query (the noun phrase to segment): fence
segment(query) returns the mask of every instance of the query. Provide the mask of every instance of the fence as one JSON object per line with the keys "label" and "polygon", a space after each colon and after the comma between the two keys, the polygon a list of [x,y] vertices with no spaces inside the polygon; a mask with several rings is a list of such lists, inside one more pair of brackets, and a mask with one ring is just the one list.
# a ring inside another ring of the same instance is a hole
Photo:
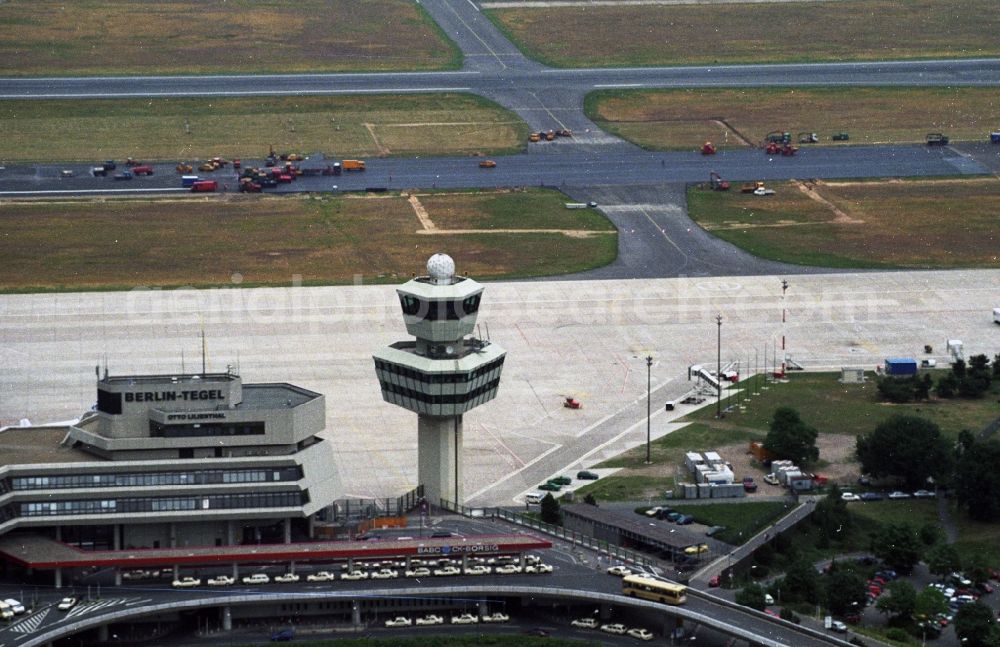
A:
{"label": "fence", "polygon": [[591,549],[599,553],[627,563],[650,568],[654,562],[649,556],[576,531],[543,522],[527,515],[502,508],[473,508],[442,499],[440,503],[440,507],[463,516],[481,518],[500,519],[516,525],[525,527],[568,542],[574,545]]}

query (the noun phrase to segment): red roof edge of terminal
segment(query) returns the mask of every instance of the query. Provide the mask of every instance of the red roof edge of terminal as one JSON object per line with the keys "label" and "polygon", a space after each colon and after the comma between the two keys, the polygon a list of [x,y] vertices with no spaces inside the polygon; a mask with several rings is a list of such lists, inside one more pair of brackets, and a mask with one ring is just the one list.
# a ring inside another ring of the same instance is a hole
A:
{"label": "red roof edge of terminal", "polygon": [[110,566],[129,567],[232,563],[250,563],[291,561],[302,562],[349,558],[360,559],[413,556],[422,557],[438,557],[518,552],[551,548],[551,542],[528,535],[486,535],[461,538],[396,541],[387,540],[377,541],[307,542],[303,543],[171,548],[149,548],[112,551],[87,551],[41,536],[22,537],[8,536],[0,539],[0,556],[27,567],[41,569],[93,566]]}

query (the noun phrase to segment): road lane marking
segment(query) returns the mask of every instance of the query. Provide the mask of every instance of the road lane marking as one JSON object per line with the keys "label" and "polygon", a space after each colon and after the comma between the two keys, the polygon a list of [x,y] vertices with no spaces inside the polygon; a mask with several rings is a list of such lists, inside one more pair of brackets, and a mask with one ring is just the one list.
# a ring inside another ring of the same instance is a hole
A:
{"label": "road lane marking", "polygon": [[123,189],[92,189],[70,190],[43,190],[21,191],[0,191],[0,196],[35,195],[62,195],[85,194],[101,194],[116,193],[120,194],[137,193],[187,192],[191,189],[183,188],[165,187],[163,188],[145,188]]}
{"label": "road lane marking", "polygon": [[194,97],[241,96],[287,96],[295,94],[311,95],[409,93],[456,92],[470,91],[471,87],[414,87],[412,88],[383,88],[322,89],[270,90],[257,89],[241,91],[227,91],[213,90],[199,91],[153,92],[55,93],[42,93],[32,92],[16,94],[0,94],[0,99],[46,98],[55,99],[93,98],[160,97]]}

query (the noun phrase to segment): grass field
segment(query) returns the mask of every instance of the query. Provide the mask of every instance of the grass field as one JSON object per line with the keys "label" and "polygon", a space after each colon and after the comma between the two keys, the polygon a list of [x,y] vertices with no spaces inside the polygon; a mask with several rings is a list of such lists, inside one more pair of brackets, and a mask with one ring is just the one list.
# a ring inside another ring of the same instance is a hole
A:
{"label": "grass field", "polygon": [[862,87],[855,88],[698,89],[694,90],[604,90],[589,94],[584,102],[587,115],[606,130],[646,148],[659,150],[699,148],[707,139],[721,148],[736,148],[759,144],[770,131],[779,130],[796,135],[802,132],[817,132],[823,145],[830,145],[833,133],[849,132],[851,144],[924,142],[928,132],[944,132],[953,140],[985,140],[993,124],[1000,123],[1000,103],[994,88],[916,88]]}
{"label": "grass field", "polygon": [[790,511],[791,505],[787,503],[773,502],[714,503],[710,505],[684,505],[682,500],[669,506],[682,514],[693,516],[696,522],[708,526],[725,526],[727,529],[715,535],[715,539],[736,545],[740,545]]}
{"label": "grass field", "polygon": [[[294,644],[306,647],[576,647],[599,646],[601,642],[577,640],[555,637],[536,637],[520,635],[491,634],[472,632],[476,635],[458,635],[454,636],[438,635],[423,637],[407,636],[406,630],[400,630],[400,637],[384,638],[369,637],[361,638],[339,638],[335,640],[316,640],[304,642],[297,638]],[[259,643],[252,643],[245,647],[257,647]],[[412,617],[425,614],[411,614]]]}
{"label": "grass field", "polygon": [[605,67],[768,62],[796,62],[997,56],[1000,51],[1000,42],[995,36],[1000,26],[994,0],[847,0],[840,2],[810,2],[716,5],[710,3],[680,6],[598,6],[505,8],[489,9],[486,13],[529,55],[551,65],[563,67]]}
{"label": "grass field", "polygon": [[[406,196],[313,196],[179,200],[37,201],[4,203],[0,218],[0,250],[9,264],[0,281],[0,292],[26,292],[54,290],[128,289],[137,286],[231,286],[236,274],[243,285],[330,284],[351,283],[358,273],[364,282],[399,282],[422,270],[422,260],[443,249],[454,255],[460,272],[482,280],[559,274],[604,265],[617,256],[617,237],[612,225],[604,220],[602,233],[585,237],[551,233],[518,233],[509,229],[517,223],[514,211],[530,203],[527,229],[560,229],[539,221],[547,214],[560,225],[595,230],[602,227],[591,210],[567,212],[562,204],[566,197],[554,191],[532,189],[524,192],[441,193],[434,195],[429,217],[450,207],[477,216],[482,232],[439,236],[416,233],[422,226]],[[488,233],[498,221],[505,231]],[[571,214],[579,214],[580,223],[573,222]]]}
{"label": "grass field", "polygon": [[[696,446],[712,447],[736,443],[746,444],[750,439],[756,439],[757,435],[740,429],[713,427],[697,422],[650,442],[650,458],[653,463],[658,464],[683,465],[684,452]],[[645,465],[645,445],[641,445],[599,464],[598,468],[620,468],[639,469]],[[709,407],[713,413],[715,408]]]}
{"label": "grass field", "polygon": [[[731,434],[741,430],[767,433],[774,410],[783,405],[798,410],[803,420],[821,433],[854,436],[872,431],[880,422],[895,414],[917,415],[933,421],[940,426],[943,434],[955,438],[963,428],[977,432],[997,417],[997,401],[1000,396],[1000,383],[994,383],[991,392],[980,399],[933,400],[929,403],[887,404],[879,400],[874,383],[858,384],[840,384],[837,380],[839,373],[792,373],[787,383],[773,384],[770,389],[754,395],[746,411],[739,413],[731,413],[723,420],[715,419],[715,407],[705,407],[684,418],[717,431]],[[945,371],[933,371],[932,376],[936,379]]]}
{"label": "grass field", "polygon": [[339,0],[301,0],[291,3],[268,0],[169,0],[161,2],[123,2],[112,0],[7,0],[0,11],[0,49],[5,75],[43,76],[256,73],[260,72],[291,73],[315,72],[455,69],[461,65],[461,53],[417,3],[401,0],[365,0],[362,12],[356,3]]}
{"label": "grass field", "polygon": [[700,187],[688,190],[688,215],[709,232],[760,257],[797,264],[846,268],[1000,268],[995,239],[997,228],[996,214],[1000,209],[1000,180],[993,178],[953,180],[920,180],[896,182],[818,182],[811,186],[812,193],[802,192],[802,184],[782,183],[771,185],[777,195],[764,198],[736,191],[714,192]]}
{"label": "grass field", "polygon": [[581,500],[589,494],[593,495],[597,501],[632,501],[653,498],[662,500],[665,491],[674,489],[674,478],[665,476],[639,475],[627,475],[623,476],[613,475],[588,484],[574,491],[575,500]]}
{"label": "grass field", "polygon": [[390,96],[273,97],[199,99],[0,101],[0,161],[83,161],[132,157],[145,160],[193,160],[221,156],[229,158],[264,158],[272,144],[277,151],[323,153],[340,157],[429,154],[436,155],[515,152],[522,149],[529,129],[519,116],[475,95],[442,93]]}

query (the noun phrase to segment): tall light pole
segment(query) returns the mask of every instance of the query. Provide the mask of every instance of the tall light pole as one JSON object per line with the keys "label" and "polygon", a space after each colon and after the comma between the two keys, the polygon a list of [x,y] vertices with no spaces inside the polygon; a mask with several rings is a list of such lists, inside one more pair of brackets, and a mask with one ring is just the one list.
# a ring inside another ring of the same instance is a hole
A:
{"label": "tall light pole", "polygon": [[786,350],[786,340],[785,331],[786,315],[785,294],[789,285],[787,280],[782,280],[782,339],[781,343],[782,347],[782,351],[781,373],[783,378],[786,370],[787,353]]}
{"label": "tall light pole", "polygon": [[717,384],[717,418],[721,418],[721,382],[722,378],[721,373],[721,332],[722,318],[720,313],[716,318],[717,324],[717,370],[716,374]]}
{"label": "tall light pole", "polygon": [[651,367],[654,359],[650,356],[646,356],[647,370],[647,434],[646,457],[645,464],[651,464],[650,444],[651,440],[650,424],[651,414]]}

